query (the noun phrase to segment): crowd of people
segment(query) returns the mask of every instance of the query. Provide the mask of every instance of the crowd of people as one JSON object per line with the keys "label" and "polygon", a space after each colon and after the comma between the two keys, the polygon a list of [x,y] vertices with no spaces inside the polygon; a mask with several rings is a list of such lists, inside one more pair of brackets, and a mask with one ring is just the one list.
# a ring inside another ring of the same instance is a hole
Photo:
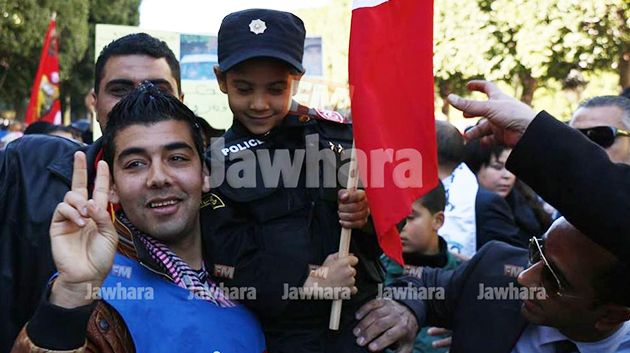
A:
{"label": "crowd of people", "polygon": [[30,124],[26,127],[20,121],[13,121],[6,125],[6,128],[0,128],[0,150],[3,150],[11,142],[25,135],[34,134],[42,134],[61,137],[74,141],[81,144],[88,144],[92,143],[92,132],[90,122],[86,120],[78,120],[69,125],[57,125],[43,121],[37,121]]}
{"label": "crowd of people", "polygon": [[[568,125],[505,94],[489,81],[471,81],[467,88],[487,94],[488,101],[473,101],[450,94],[449,103],[469,117],[484,117],[463,134],[448,122],[436,121],[439,185],[413,203],[409,216],[399,225],[404,266],[382,254],[371,222],[365,191],[328,184],[326,168],[341,169],[340,150],[352,148],[352,126],[332,113],[309,109],[292,101],[303,73],[304,23],[292,13],[254,8],[225,16],[218,35],[218,64],[214,69],[220,90],[225,93],[235,120],[226,132],[214,130],[186,106],[178,61],[166,43],[141,32],[116,39],[101,51],[95,66],[94,108],[103,136],[95,141],[80,140],[90,126],[59,127],[36,122],[0,153],[0,351],[160,352],[209,350],[213,352],[485,352],[508,353],[541,352],[630,352],[630,240],[628,236],[630,153],[630,99],[622,96],[593,97],[579,106]],[[313,162],[324,167],[313,176],[307,165],[269,168],[270,161],[298,155],[311,147],[326,152]],[[344,299],[338,331],[328,329],[332,300]],[[353,229],[349,257],[338,254],[341,228]],[[278,169],[293,171],[277,179]]]}

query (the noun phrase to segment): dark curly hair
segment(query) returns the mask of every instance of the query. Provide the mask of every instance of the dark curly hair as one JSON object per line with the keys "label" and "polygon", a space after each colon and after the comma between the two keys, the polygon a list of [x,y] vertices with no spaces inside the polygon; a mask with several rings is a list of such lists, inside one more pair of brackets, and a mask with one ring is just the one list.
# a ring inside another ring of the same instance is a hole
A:
{"label": "dark curly hair", "polygon": [[[151,83],[147,81],[136,88],[133,92],[126,96],[114,106],[108,116],[109,119],[103,135],[104,160],[112,167],[115,153],[115,147],[114,140],[118,131],[132,125],[151,125],[162,121],[173,120],[184,121],[188,123],[193,140],[201,161],[204,162],[204,147],[201,127],[198,122],[198,117],[185,105],[175,97],[168,93],[161,91]],[[113,176],[113,167],[110,169]]]}

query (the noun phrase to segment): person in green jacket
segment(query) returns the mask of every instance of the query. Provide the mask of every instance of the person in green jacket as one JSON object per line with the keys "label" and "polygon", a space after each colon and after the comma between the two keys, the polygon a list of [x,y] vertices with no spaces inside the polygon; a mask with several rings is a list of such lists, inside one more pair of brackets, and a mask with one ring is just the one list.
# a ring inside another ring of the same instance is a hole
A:
{"label": "person in green jacket", "polygon": [[[413,203],[411,212],[406,219],[400,235],[403,251],[403,258],[405,262],[404,268],[383,254],[381,260],[386,271],[385,285],[389,285],[401,276],[421,276],[423,266],[452,269],[458,266],[463,260],[448,251],[446,241],[438,233],[444,222],[444,212],[446,200],[444,186],[440,181],[436,187]],[[435,335],[429,335],[428,330],[440,332],[445,330],[425,327],[419,333],[414,344],[414,353],[446,353],[449,347],[435,348],[433,342],[442,341],[437,345],[442,346],[449,334]]]}

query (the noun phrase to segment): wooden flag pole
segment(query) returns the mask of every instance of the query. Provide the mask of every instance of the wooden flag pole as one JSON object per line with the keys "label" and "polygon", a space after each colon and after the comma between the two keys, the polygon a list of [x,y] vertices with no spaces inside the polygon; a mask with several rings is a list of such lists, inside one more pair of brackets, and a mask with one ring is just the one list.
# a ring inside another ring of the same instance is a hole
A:
{"label": "wooden flag pole", "polygon": [[[351,156],[347,186],[347,190],[356,190],[358,183],[358,167],[356,159],[356,154],[354,140],[351,152]],[[329,324],[329,329],[334,330],[338,330],[339,328],[340,318],[343,300],[341,299],[337,299],[333,301],[331,308],[331,312]],[[342,228],[340,238],[339,252],[338,253],[339,258],[348,257],[349,251],[352,230],[348,228]]]}

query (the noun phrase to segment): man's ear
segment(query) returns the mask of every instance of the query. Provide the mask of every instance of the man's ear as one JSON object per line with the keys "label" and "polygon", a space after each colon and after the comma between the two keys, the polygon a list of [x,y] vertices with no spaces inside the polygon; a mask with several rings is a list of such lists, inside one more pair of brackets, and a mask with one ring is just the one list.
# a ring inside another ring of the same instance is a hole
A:
{"label": "man's ear", "polygon": [[227,94],[227,83],[226,74],[220,69],[219,65],[214,65],[213,69],[220,89],[223,93]]}
{"label": "man's ear", "polygon": [[120,202],[120,198],[115,184],[112,184],[110,189],[109,198],[109,202],[113,204],[117,204]]}
{"label": "man's ear", "polygon": [[445,216],[443,211],[438,211],[440,212],[436,212],[433,216],[433,220],[432,225],[433,230],[437,232],[443,225],[445,220]]}
{"label": "man's ear", "polygon": [[300,81],[304,74],[302,73],[301,73],[297,75],[291,75],[291,88],[292,90],[291,95],[294,96],[298,93],[299,85]]}
{"label": "man's ear", "polygon": [[100,117],[98,114],[98,110],[97,112],[96,107],[98,104],[98,99],[94,89],[92,89],[89,94],[90,94],[93,100],[93,110],[96,120],[101,126],[101,130],[103,130],[103,125],[100,121],[106,117]]}
{"label": "man's ear", "polygon": [[210,175],[209,170],[206,164],[204,163],[203,164],[202,176],[203,178],[202,192],[205,193],[209,192],[211,188],[210,179]]}
{"label": "man's ear", "polygon": [[630,308],[615,304],[607,304],[603,306],[603,314],[600,318],[595,324],[595,328],[600,331],[609,331],[615,328],[626,321],[630,320]]}
{"label": "man's ear", "polygon": [[183,102],[184,102],[184,92],[180,92],[179,97],[180,101]]}

